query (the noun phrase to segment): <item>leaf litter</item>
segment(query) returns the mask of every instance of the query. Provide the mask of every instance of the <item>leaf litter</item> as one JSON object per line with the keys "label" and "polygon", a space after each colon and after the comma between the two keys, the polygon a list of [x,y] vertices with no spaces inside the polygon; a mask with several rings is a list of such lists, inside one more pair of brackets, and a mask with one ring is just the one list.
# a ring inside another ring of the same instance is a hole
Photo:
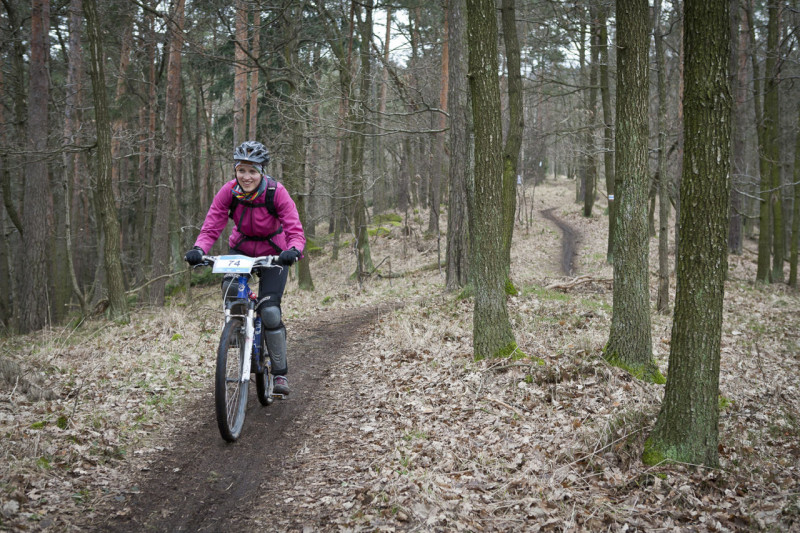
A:
{"label": "leaf litter", "polygon": [[[754,254],[731,256],[725,299],[720,386],[720,470],[684,465],[645,467],[640,460],[643,443],[657,415],[664,386],[646,384],[605,363],[601,356],[611,319],[611,267],[606,264],[607,217],[598,212],[587,220],[572,199],[572,182],[560,180],[536,187],[536,214],[530,227],[516,226],[511,272],[520,293],[507,301],[520,351],[509,358],[477,361],[472,359],[472,301],[445,292],[437,264],[436,238],[425,237],[421,218],[405,238],[399,227],[376,233],[372,252],[386,277],[349,282],[354,263],[346,249],[336,263],[327,254],[312,260],[315,292],[300,291],[291,281],[284,304],[288,324],[308,319],[323,309],[342,309],[400,300],[406,305],[379,320],[351,353],[341,355],[339,369],[316,393],[326,408],[306,411],[294,422],[298,450],[286,466],[295,484],[283,494],[265,493],[259,502],[265,510],[280,502],[278,513],[253,513],[251,527],[287,531],[552,531],[668,529],[701,531],[800,530],[800,395],[796,379],[800,372],[800,296],[784,285],[755,286]],[[206,392],[220,325],[216,289],[193,290],[190,301],[174,300],[164,309],[143,309],[124,327],[100,321],[3,339],[0,373],[0,449],[5,460],[0,468],[0,528],[10,530],[71,530],[85,516],[107,510],[127,492],[137,492],[136,473],[150,468],[162,450],[180,438],[175,434],[188,400]],[[570,285],[559,272],[560,231],[538,211],[556,205],[555,215],[575,228],[582,239],[574,267],[585,280],[567,289],[546,289],[552,284]],[[651,312],[654,358],[666,373],[672,324],[671,317]],[[657,241],[651,240],[651,290],[656,291]]]}

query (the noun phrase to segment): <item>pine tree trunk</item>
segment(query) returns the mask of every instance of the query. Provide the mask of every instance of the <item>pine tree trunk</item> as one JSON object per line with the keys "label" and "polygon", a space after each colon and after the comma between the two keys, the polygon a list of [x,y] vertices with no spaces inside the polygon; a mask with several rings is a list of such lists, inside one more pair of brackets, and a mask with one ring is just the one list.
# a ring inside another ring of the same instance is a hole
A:
{"label": "pine tree trunk", "polygon": [[743,221],[742,212],[745,207],[745,198],[739,191],[744,189],[746,180],[742,178],[746,175],[746,156],[744,104],[746,96],[746,77],[745,66],[746,56],[744,47],[740,45],[740,31],[739,0],[730,0],[731,55],[730,60],[731,90],[734,97],[734,105],[732,109],[732,117],[731,166],[732,170],[731,179],[731,198],[729,214],[729,227],[728,240],[729,252],[735,254],[741,254],[743,249]]}
{"label": "pine tree trunk", "polygon": [[616,139],[616,190],[619,196],[616,228],[614,238],[614,265],[613,310],[609,341],[605,349],[605,356],[611,363],[626,369],[636,376],[649,381],[664,382],[652,356],[651,325],[650,319],[648,251],[649,247],[647,202],[649,187],[648,162],[648,117],[647,112],[649,77],[648,66],[648,0],[619,0],[617,4],[618,36],[618,85]]}
{"label": "pine tree trunk", "polygon": [[764,117],[762,106],[761,81],[757,58],[757,47],[755,46],[754,13],[753,0],[749,0],[747,12],[748,16],[748,29],[752,46],[751,59],[753,74],[753,97],[755,112],[758,143],[760,184],[759,200],[759,232],[756,282],[769,283],[770,277],[770,259],[772,234],[771,221],[771,207],[769,191],[770,185],[769,164],[767,159],[766,132]]}
{"label": "pine tree trunk", "polygon": [[471,170],[468,164],[470,152],[471,124],[471,114],[469,88],[467,81],[466,30],[466,9],[465,0],[449,0],[447,15],[448,19],[449,65],[448,100],[450,112],[450,127],[449,131],[450,149],[448,218],[447,237],[447,256],[446,286],[448,290],[456,290],[467,285],[469,274],[469,243],[466,183],[473,180],[469,176]]}
{"label": "pine tree trunk", "polygon": [[92,79],[97,135],[97,168],[96,185],[94,191],[95,202],[101,222],[104,239],[103,254],[111,320],[126,322],[129,317],[121,263],[120,244],[120,227],[112,187],[112,148],[111,135],[112,127],[106,99],[103,48],[98,23],[96,0],[84,0],[84,11],[87,23],[87,32],[91,63],[89,71]]}
{"label": "pine tree trunk", "polygon": [[497,27],[494,0],[467,0],[467,36],[469,55],[469,79],[473,109],[475,168],[474,181],[468,184],[471,210],[469,220],[472,255],[471,275],[475,288],[475,299],[473,319],[473,353],[476,358],[507,356],[517,348],[507,313],[505,289],[506,271],[504,218],[503,159],[500,96],[498,69]]}
{"label": "pine tree trunk", "polygon": [[794,196],[790,251],[790,270],[788,284],[793,287],[798,287],[797,273],[798,267],[798,246],[800,243],[800,105],[798,105],[798,112],[797,129],[795,143],[795,154],[793,174],[793,184]]}
{"label": "pine tree trunk", "polygon": [[783,220],[783,203],[780,170],[780,97],[779,83],[780,77],[778,57],[779,53],[779,13],[778,0],[770,0],[768,4],[769,19],[768,24],[767,51],[765,70],[764,114],[768,176],[766,182],[770,207],[772,235],[772,269],[770,278],[772,283],[782,283],[784,279],[783,265],[785,257],[785,242]]}
{"label": "pine tree trunk", "polygon": [[248,32],[247,28],[248,10],[247,3],[243,0],[235,0],[235,30],[234,57],[235,61],[234,70],[234,98],[233,121],[233,133],[234,147],[246,140],[247,129],[246,125],[247,119],[246,111],[247,101],[247,69],[245,64],[246,58],[247,36]]}
{"label": "pine tree trunk", "polygon": [[51,244],[52,212],[47,161],[44,155],[47,150],[49,87],[49,76],[47,70],[47,61],[49,49],[50,7],[49,0],[33,0],[31,18],[27,134],[27,147],[31,154],[30,161],[26,163],[25,178],[23,224],[25,231],[19,287],[37,287],[36,297],[26,299],[26,304],[19,306],[21,332],[28,332],[42,328],[49,322],[51,294],[48,254],[48,248]]}
{"label": "pine tree trunk", "polygon": [[[185,0],[177,0],[169,24],[170,33],[165,110],[165,137],[164,141],[165,153],[161,159],[155,218],[152,237],[152,277],[163,276],[171,272],[170,255],[171,212],[172,198],[175,193],[174,182],[178,167],[177,162],[179,148],[178,143],[178,126],[181,79],[181,59],[183,19]],[[150,297],[152,302],[157,305],[164,305],[166,278],[151,284]]]}
{"label": "pine tree trunk", "polygon": [[[305,166],[305,125],[300,117],[306,114],[300,107],[300,103],[295,98],[300,81],[299,77],[298,38],[302,18],[301,13],[292,12],[287,19],[284,58],[289,71],[289,81],[286,91],[286,98],[289,107],[286,112],[288,119],[287,128],[290,133],[289,151],[283,161],[283,173],[284,179],[294,200],[303,226],[307,227],[306,204],[306,198],[304,192]],[[298,283],[301,290],[314,290],[310,267],[310,259],[298,262]],[[295,6],[294,10],[299,11]]]}
{"label": "pine tree trunk", "polygon": [[728,76],[729,44],[729,3],[716,0],[695,0],[684,5],[686,65],[685,157],[681,183],[684,206],[681,212],[680,227],[692,229],[684,232],[677,268],[678,281],[669,362],[669,369],[664,398],[657,422],[646,444],[643,459],[646,464],[657,464],[665,460],[714,467],[718,466],[718,402],[724,282],[727,270],[727,246],[730,156],[730,120],[731,98]]}

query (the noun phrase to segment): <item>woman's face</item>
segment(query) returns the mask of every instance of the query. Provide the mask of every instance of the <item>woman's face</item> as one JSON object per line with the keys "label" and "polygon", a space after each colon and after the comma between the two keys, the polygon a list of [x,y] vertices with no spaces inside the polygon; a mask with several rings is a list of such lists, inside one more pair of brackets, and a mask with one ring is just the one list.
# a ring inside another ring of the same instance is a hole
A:
{"label": "woman's face", "polygon": [[236,168],[236,177],[239,184],[243,191],[247,193],[253,192],[260,185],[261,175],[254,165],[246,163],[240,163]]}

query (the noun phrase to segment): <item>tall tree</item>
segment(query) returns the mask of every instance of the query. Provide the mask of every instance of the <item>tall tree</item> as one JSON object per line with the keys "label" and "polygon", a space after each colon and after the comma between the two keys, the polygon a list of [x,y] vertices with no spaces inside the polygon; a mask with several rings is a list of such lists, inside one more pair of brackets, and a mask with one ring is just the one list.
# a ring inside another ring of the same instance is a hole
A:
{"label": "tall tree", "polygon": [[233,135],[234,147],[244,141],[247,133],[247,93],[248,71],[246,63],[248,48],[248,12],[247,3],[243,0],[236,0],[235,5],[235,28],[234,57],[235,61],[234,68],[234,98],[233,121]]}
{"label": "tall tree", "polygon": [[788,284],[793,287],[798,287],[798,246],[800,243],[800,103],[797,107],[798,114],[795,144],[795,153],[793,175],[793,187],[794,193],[792,222],[790,252],[790,270]]}
{"label": "tall tree", "polygon": [[681,185],[684,203],[679,222],[681,228],[692,228],[684,233],[677,268],[677,289],[668,374],[664,398],[656,424],[646,443],[643,459],[648,465],[667,461],[718,466],[718,401],[724,281],[727,269],[727,244],[730,160],[730,121],[731,99],[728,75],[730,36],[728,19],[729,3],[716,0],[688,0],[684,7],[685,33],[685,69],[686,79],[684,140],[685,148]]}
{"label": "tall tree", "polygon": [[784,282],[783,266],[785,257],[783,217],[783,203],[780,166],[780,99],[779,82],[780,78],[779,45],[779,0],[769,0],[768,5],[768,23],[767,52],[765,66],[764,118],[765,124],[765,138],[768,174],[767,185],[771,216],[772,240],[772,258],[771,283]]}
{"label": "tall tree", "polygon": [[657,310],[662,313],[667,313],[669,309],[669,278],[670,270],[668,249],[669,233],[669,200],[666,158],[667,116],[666,72],[666,61],[664,55],[664,37],[661,24],[661,0],[655,0],[653,12],[653,28],[657,77],[658,113],[657,177],[659,209],[659,232],[658,239],[659,277],[657,303]]}
{"label": "tall tree", "polygon": [[767,153],[767,144],[766,123],[762,106],[761,77],[757,59],[757,50],[755,38],[755,18],[753,0],[749,0],[746,10],[751,47],[751,61],[753,73],[753,96],[758,144],[760,185],[759,198],[759,225],[758,248],[756,282],[769,283],[770,277],[770,260],[772,232],[771,222],[770,181],[770,171]]}
{"label": "tall tree", "polygon": [[618,39],[618,81],[616,139],[616,163],[615,174],[619,206],[614,238],[613,311],[609,339],[604,356],[611,362],[646,380],[664,383],[664,379],[653,359],[649,299],[649,275],[648,260],[649,246],[647,199],[649,188],[648,155],[648,117],[647,113],[649,78],[648,65],[648,0],[617,0]]}
{"label": "tall tree", "polygon": [[450,147],[448,220],[447,235],[447,256],[446,287],[450,290],[456,290],[463,287],[468,283],[469,271],[469,258],[468,249],[469,243],[467,197],[467,183],[472,181],[470,159],[472,151],[470,144],[472,127],[469,88],[467,79],[468,65],[466,41],[466,0],[449,0],[447,14],[448,20],[449,62],[448,100],[450,113],[450,124],[449,133]]}
{"label": "tall tree", "polygon": [[504,245],[505,233],[502,131],[498,69],[497,25],[494,0],[467,0],[467,41],[469,53],[469,81],[472,98],[472,109],[475,138],[475,163],[474,180],[468,183],[469,205],[471,209],[469,216],[470,241],[472,254],[471,275],[475,290],[473,321],[473,348],[475,357],[480,358],[507,355],[517,348],[509,320],[506,302],[505,286],[508,261]]}
{"label": "tall tree", "polygon": [[503,151],[503,219],[504,245],[506,275],[509,276],[511,249],[513,235],[516,198],[517,170],[524,129],[523,88],[521,69],[521,54],[516,23],[516,8],[514,0],[502,0],[501,17],[506,58],[506,62],[509,109],[509,126]]}
{"label": "tall tree", "polygon": [[608,204],[609,234],[607,248],[607,259],[609,263],[613,262],[613,246],[616,223],[616,214],[614,160],[614,126],[613,111],[611,103],[611,90],[609,76],[608,31],[607,25],[608,5],[604,2],[599,7],[598,19],[599,35],[599,77],[603,112],[604,168]]}
{"label": "tall tree", "polygon": [[24,306],[20,306],[20,329],[24,332],[40,329],[48,322],[50,298],[45,295],[50,291],[48,251],[52,225],[52,211],[47,160],[45,156],[47,149],[49,98],[49,78],[47,68],[49,52],[50,0],[32,0],[27,133],[27,145],[31,156],[25,163],[24,211],[22,219],[25,235],[22,257],[25,282],[19,285],[39,287],[39,297],[29,299]]}
{"label": "tall tree", "polygon": [[170,274],[170,235],[174,228],[171,228],[171,209],[173,197],[175,193],[174,180],[178,165],[178,131],[179,101],[181,93],[181,52],[183,44],[183,28],[185,0],[177,0],[168,22],[170,38],[169,45],[164,125],[165,137],[164,141],[165,153],[162,157],[159,178],[161,182],[157,193],[156,210],[152,236],[152,276],[160,279],[151,285],[151,300],[159,305],[163,305],[166,276]]}
{"label": "tall tree", "polygon": [[590,54],[589,77],[589,87],[586,101],[587,117],[587,124],[584,141],[585,151],[585,179],[583,195],[584,208],[582,213],[586,217],[590,217],[594,206],[596,190],[597,170],[596,166],[595,129],[597,110],[597,87],[600,31],[599,24],[599,7],[596,1],[592,1],[589,8],[590,18]]}
{"label": "tall tree", "polygon": [[[300,100],[301,84],[299,52],[300,26],[303,20],[301,4],[293,3],[284,10],[284,27],[286,31],[284,54],[284,59],[287,70],[286,77],[287,81],[286,98],[289,107],[286,112],[289,141],[289,149],[283,160],[283,175],[289,189],[293,195],[302,224],[307,228],[308,224],[306,213],[306,197],[304,191],[304,183],[306,162],[305,137],[305,125],[301,117],[306,113]],[[303,290],[314,290],[310,267],[310,260],[297,263],[299,288]],[[255,127],[251,122],[251,133]],[[251,120],[254,120],[251,106]],[[256,105],[254,100],[251,105]]]}
{"label": "tall tree", "polygon": [[128,321],[128,309],[121,263],[120,248],[120,227],[112,187],[112,146],[111,137],[112,125],[107,104],[104,64],[105,59],[98,22],[96,0],[84,0],[84,12],[86,17],[88,42],[90,50],[90,66],[89,70],[92,82],[97,140],[97,172],[94,190],[94,203],[98,211],[104,236],[104,245],[103,256],[111,318],[120,321]]}

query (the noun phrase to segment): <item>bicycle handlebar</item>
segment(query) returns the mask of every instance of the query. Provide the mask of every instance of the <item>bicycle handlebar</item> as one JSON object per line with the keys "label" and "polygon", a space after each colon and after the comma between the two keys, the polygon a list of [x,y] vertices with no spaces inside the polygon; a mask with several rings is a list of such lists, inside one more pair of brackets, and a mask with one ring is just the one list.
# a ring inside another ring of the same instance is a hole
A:
{"label": "bicycle handlebar", "polygon": [[[263,256],[256,257],[252,268],[269,267],[284,268],[279,262],[279,256],[275,255],[269,255]],[[212,266],[220,256],[215,256],[203,255],[202,260],[204,261],[194,266],[196,267],[203,266]]]}

